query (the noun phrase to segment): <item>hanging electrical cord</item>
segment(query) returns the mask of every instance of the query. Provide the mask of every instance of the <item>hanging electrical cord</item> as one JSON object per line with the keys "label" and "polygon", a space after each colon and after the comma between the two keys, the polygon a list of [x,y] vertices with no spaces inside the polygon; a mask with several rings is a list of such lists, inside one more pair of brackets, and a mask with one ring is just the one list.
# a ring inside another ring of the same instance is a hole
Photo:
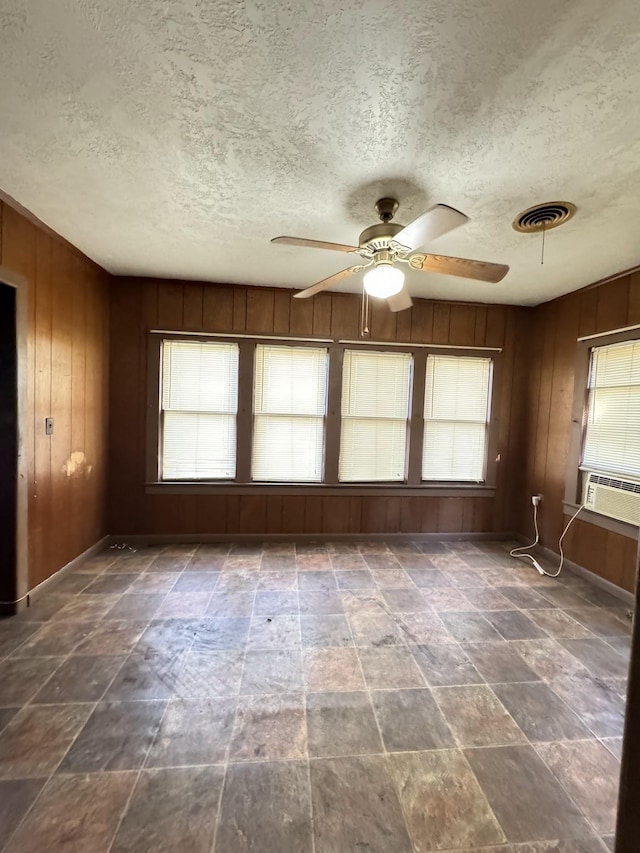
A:
{"label": "hanging electrical cord", "polygon": [[561,573],[564,563],[564,553],[562,545],[563,540],[571,525],[584,508],[584,504],[580,505],[565,527],[559,539],[558,543],[560,558],[560,563],[557,572],[553,573],[547,572],[536,559],[533,555],[527,552],[539,544],[538,509],[540,501],[540,495],[532,496],[533,510],[533,515],[535,534],[535,540],[531,544],[513,549],[509,552],[511,557],[522,559],[528,559],[540,574],[552,578],[557,578]]}

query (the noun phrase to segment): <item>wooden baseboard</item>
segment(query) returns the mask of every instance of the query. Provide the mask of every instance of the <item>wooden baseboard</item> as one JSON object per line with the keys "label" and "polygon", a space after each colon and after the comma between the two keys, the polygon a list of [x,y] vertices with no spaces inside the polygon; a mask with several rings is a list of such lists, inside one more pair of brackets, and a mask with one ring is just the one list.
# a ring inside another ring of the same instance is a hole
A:
{"label": "wooden baseboard", "polygon": [[516,534],[511,532],[460,532],[456,533],[411,533],[305,534],[158,534],[151,533],[147,534],[113,535],[109,537],[109,545],[123,545],[138,546],[168,544],[207,544],[233,542],[238,544],[264,542],[313,542],[362,541],[367,540],[397,542],[414,541],[418,542],[435,541],[468,541],[481,540],[485,541],[511,539],[516,538]]}
{"label": "wooden baseboard", "polygon": [[105,536],[31,590],[22,600],[1,606],[0,615],[13,615],[27,609],[32,601],[44,594],[54,590],[58,582],[67,574],[77,568],[84,562],[110,545],[110,536]]}

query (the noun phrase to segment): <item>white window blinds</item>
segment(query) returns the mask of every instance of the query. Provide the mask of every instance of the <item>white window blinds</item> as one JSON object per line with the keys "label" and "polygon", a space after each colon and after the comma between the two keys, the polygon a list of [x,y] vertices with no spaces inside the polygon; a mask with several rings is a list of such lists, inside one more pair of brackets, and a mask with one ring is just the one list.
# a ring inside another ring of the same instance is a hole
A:
{"label": "white window blinds", "polygon": [[345,482],[400,481],[405,480],[407,428],[410,396],[412,357],[409,353],[390,353],[346,350],[344,354],[343,371],[341,436],[339,464],[339,480]]}
{"label": "white window blinds", "polygon": [[323,477],[324,447],[324,423],[326,411],[328,359],[328,350],[319,348],[257,345],[255,355],[254,405],[254,421],[252,467],[252,478],[257,481],[286,482],[321,482]]}
{"label": "white window blinds", "polygon": [[486,442],[489,407],[491,369],[491,360],[487,358],[429,355],[427,361],[424,412],[424,430],[422,472],[422,480],[459,481],[482,481],[485,475]]}
{"label": "white window blinds", "polygon": [[588,391],[588,404],[582,463],[581,467],[587,470],[626,475],[640,478],[640,341],[636,340],[592,349]]}
{"label": "white window blinds", "polygon": [[162,479],[167,480],[234,479],[236,470],[236,422],[238,387],[238,344],[176,341],[163,341],[162,388]]}

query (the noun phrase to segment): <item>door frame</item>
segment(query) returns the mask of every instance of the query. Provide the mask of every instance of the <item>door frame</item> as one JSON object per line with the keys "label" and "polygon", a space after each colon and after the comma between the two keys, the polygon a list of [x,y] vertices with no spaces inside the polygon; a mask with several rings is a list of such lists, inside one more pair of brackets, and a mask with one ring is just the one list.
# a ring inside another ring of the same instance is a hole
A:
{"label": "door frame", "polygon": [[27,404],[28,392],[28,284],[27,279],[0,264],[0,285],[7,285],[15,290],[17,369],[17,442],[18,452],[16,466],[16,575],[15,579],[16,601],[14,605],[4,606],[11,612],[16,612],[27,605],[26,597],[29,592],[28,527],[29,458],[27,437],[28,433],[28,408]]}

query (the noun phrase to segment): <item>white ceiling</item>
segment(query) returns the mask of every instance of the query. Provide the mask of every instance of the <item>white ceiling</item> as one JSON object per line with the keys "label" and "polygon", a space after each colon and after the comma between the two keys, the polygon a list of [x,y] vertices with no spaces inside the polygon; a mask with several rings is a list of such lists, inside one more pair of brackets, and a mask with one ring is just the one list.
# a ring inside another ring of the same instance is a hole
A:
{"label": "white ceiling", "polygon": [[[640,262],[640,17],[637,0],[429,0],[133,0],[2,0],[0,7],[0,187],[113,273],[302,287],[354,263],[349,255],[269,245],[269,238],[283,233],[351,243],[375,218],[373,204],[382,194],[393,194],[402,202],[398,220],[405,223],[434,203],[445,203],[464,211],[472,221],[429,246],[433,251],[511,264],[511,273],[498,285],[411,272],[410,292],[423,297],[535,304]],[[545,264],[540,266],[540,237],[514,233],[510,224],[517,213],[533,203],[560,199],[574,202],[579,210],[572,222],[547,235]],[[357,289],[357,278],[337,289]]]}

